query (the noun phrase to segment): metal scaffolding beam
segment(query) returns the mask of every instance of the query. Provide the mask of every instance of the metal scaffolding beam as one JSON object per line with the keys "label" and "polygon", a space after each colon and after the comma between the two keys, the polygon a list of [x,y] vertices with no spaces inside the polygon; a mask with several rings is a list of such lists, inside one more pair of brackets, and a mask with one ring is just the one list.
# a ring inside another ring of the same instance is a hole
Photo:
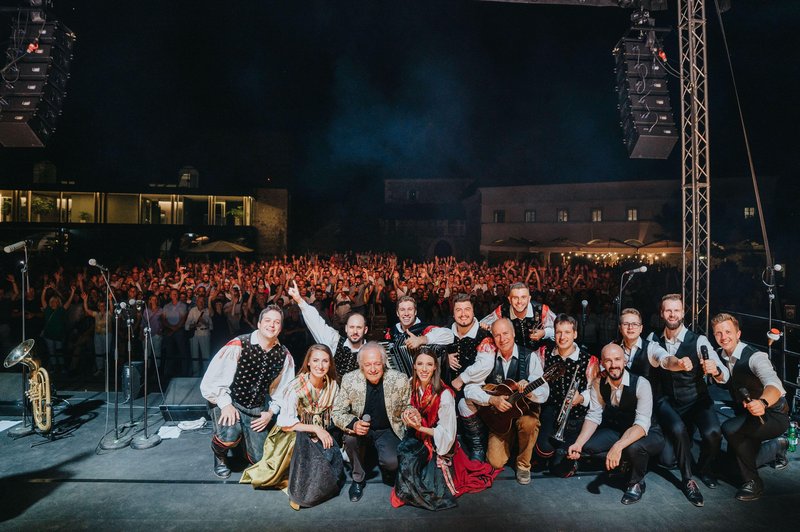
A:
{"label": "metal scaffolding beam", "polygon": [[682,254],[683,264],[683,296],[686,308],[685,323],[701,334],[707,332],[709,323],[710,255],[710,166],[708,116],[706,30],[705,0],[678,0],[678,18],[680,61],[681,125],[682,156],[683,242]]}

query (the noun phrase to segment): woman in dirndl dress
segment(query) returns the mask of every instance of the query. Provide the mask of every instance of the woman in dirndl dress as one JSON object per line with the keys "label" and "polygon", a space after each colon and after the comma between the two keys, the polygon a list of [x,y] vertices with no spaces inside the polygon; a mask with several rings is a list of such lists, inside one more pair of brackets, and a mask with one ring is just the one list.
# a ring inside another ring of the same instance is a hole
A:
{"label": "woman in dirndl dress", "polygon": [[[246,470],[243,476],[256,487],[287,488],[290,504],[295,510],[316,505],[338,494],[344,482],[343,461],[341,451],[328,429],[332,426],[330,417],[334,399],[338,391],[337,376],[332,354],[327,346],[315,343],[308,350],[297,377],[290,383],[282,400],[280,414],[265,444],[264,457],[259,463]],[[286,445],[285,441],[293,439],[293,443]]]}
{"label": "woman in dirndl dress", "polygon": [[466,493],[478,492],[490,487],[494,479],[500,471],[483,462],[469,460],[456,440],[456,425],[455,392],[441,381],[441,366],[435,352],[423,345],[414,358],[410,406],[403,412],[403,420],[408,429],[405,437],[398,447],[399,468],[395,486],[391,494],[391,503],[395,508],[407,504],[430,510],[441,510],[457,506],[456,498]]}

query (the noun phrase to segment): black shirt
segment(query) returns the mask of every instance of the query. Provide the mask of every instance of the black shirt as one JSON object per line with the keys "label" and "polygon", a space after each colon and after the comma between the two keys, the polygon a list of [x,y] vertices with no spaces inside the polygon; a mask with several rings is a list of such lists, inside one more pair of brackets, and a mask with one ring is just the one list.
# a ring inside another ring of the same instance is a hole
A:
{"label": "black shirt", "polygon": [[364,414],[368,414],[371,416],[370,425],[370,430],[379,430],[391,428],[387,414],[384,394],[383,379],[377,384],[373,384],[366,380],[366,396]]}

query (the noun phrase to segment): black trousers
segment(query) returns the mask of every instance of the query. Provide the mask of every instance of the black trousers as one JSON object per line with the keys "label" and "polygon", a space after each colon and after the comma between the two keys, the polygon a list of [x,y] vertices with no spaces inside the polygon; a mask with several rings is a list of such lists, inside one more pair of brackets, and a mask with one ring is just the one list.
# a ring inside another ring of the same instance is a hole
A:
{"label": "black trousers", "polygon": [[763,417],[764,425],[760,422],[758,418],[747,413],[731,418],[722,425],[722,430],[728,443],[728,448],[735,453],[740,472],[745,482],[754,480],[761,484],[761,480],[757,471],[757,456],[763,441],[774,438],[782,434],[789,428],[789,415],[767,410]]}
{"label": "black trousers", "polygon": [[374,445],[377,452],[379,465],[384,472],[395,472],[398,468],[398,457],[397,450],[400,440],[390,427],[389,429],[371,430],[364,436],[359,436],[352,434],[345,434],[343,438],[344,448],[352,466],[352,473],[353,481],[360,482],[365,480],[364,458],[366,445]]}
{"label": "black trousers", "polygon": [[[650,458],[659,454],[664,446],[665,440],[658,426],[652,426],[647,435],[628,446],[622,452],[622,459],[631,465],[629,486],[644,480]],[[583,453],[593,455],[607,452],[620,438],[624,432],[610,427],[600,426],[583,447]]]}
{"label": "black trousers", "polygon": [[577,419],[570,416],[567,421],[564,432],[564,441],[560,442],[553,437],[557,430],[554,424],[559,412],[555,405],[542,405],[540,416],[541,423],[539,433],[534,450],[539,457],[549,459],[549,469],[551,474],[561,477],[568,477],[575,473],[578,462],[567,458],[567,449],[576,441],[582,426],[583,418]]}
{"label": "black trousers", "polygon": [[709,473],[710,465],[719,453],[722,435],[719,421],[713,406],[713,401],[709,395],[704,395],[691,404],[676,406],[670,399],[662,398],[656,406],[659,421],[665,438],[669,439],[674,448],[677,461],[684,481],[692,478],[692,457],[691,453],[692,437],[695,427],[698,431],[701,438],[701,445],[699,458],[697,464],[700,473]]}

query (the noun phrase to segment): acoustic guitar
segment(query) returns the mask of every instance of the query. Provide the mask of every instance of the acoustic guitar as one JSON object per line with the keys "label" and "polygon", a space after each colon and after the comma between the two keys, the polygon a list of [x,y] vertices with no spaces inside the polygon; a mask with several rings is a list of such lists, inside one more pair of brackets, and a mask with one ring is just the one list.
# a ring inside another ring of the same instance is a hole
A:
{"label": "acoustic guitar", "polygon": [[502,413],[491,405],[479,407],[478,414],[491,431],[497,434],[505,434],[510,431],[515,420],[526,414],[536,404],[525,396],[546,382],[561,377],[565,372],[565,365],[557,362],[545,370],[543,376],[528,384],[521,390],[517,390],[517,383],[511,379],[506,379],[502,384],[486,384],[481,388],[488,394],[494,396],[508,396],[506,400],[513,406],[508,410]]}

